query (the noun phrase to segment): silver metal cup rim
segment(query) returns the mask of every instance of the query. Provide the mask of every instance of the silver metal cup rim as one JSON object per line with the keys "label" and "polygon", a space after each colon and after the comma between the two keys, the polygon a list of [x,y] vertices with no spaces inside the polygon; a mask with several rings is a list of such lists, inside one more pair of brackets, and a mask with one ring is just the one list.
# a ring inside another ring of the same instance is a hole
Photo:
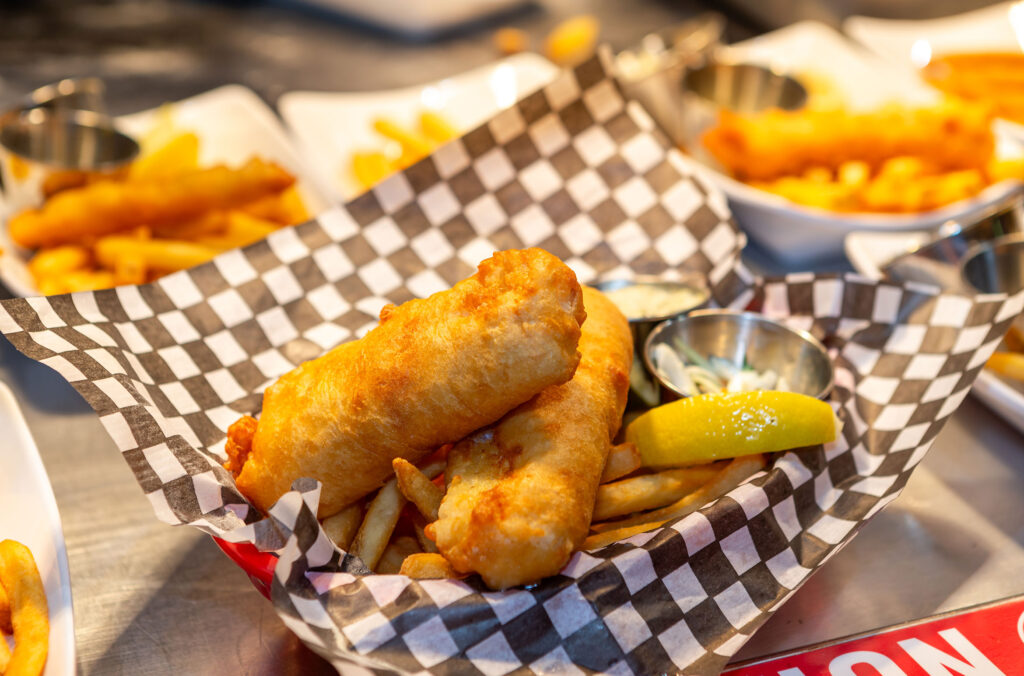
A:
{"label": "silver metal cup rim", "polygon": [[774,326],[789,334],[799,338],[820,353],[828,367],[827,372],[828,377],[825,383],[814,396],[819,399],[825,399],[834,388],[835,370],[826,348],[816,337],[804,330],[791,327],[779,321],[755,312],[726,309],[706,309],[694,311],[684,316],[675,317],[664,321],[655,326],[645,341],[643,352],[643,360],[644,366],[653,378],[662,386],[681,397],[689,396],[680,391],[658,373],[654,366],[651,356],[654,344],[658,336],[668,330],[673,324],[689,321],[698,321],[703,317],[727,317],[737,320],[749,319],[755,322]]}

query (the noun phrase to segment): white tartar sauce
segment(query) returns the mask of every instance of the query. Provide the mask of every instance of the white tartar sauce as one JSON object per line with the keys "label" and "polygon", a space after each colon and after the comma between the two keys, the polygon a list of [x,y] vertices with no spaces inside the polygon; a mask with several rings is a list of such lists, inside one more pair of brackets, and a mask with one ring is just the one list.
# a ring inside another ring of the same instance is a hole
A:
{"label": "white tartar sauce", "polygon": [[608,291],[604,294],[630,319],[642,319],[667,316],[688,310],[702,303],[706,297],[705,292],[689,286],[683,285],[676,286],[639,283]]}

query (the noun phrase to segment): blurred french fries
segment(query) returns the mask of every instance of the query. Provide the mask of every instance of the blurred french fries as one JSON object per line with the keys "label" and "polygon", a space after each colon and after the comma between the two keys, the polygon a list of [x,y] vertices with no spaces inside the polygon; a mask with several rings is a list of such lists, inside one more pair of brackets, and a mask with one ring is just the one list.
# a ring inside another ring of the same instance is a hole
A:
{"label": "blurred french fries", "polygon": [[417,128],[407,127],[389,118],[381,117],[375,119],[372,126],[375,132],[381,136],[382,147],[357,151],[352,155],[348,169],[362,188],[368,190],[393,173],[411,165],[433,152],[436,148],[458,136],[459,131],[438,112],[425,109],[418,114]]}
{"label": "blurred french fries", "polygon": [[793,202],[837,212],[869,212],[902,213],[932,210],[975,195],[999,180],[1024,178],[1024,159],[1004,159],[995,157],[995,140],[991,129],[992,111],[986,106],[951,100],[924,109],[890,105],[873,112],[851,112],[841,108],[823,109],[814,107],[792,112],[773,110],[754,115],[741,115],[724,110],[717,125],[702,136],[704,147],[731,174],[759,189],[777,194]]}
{"label": "blurred french fries", "polygon": [[295,186],[295,177],[277,165],[254,157],[240,167],[199,167],[200,143],[196,134],[174,128],[168,109],[151,133],[142,140],[143,154],[117,179],[66,181],[41,207],[16,214],[8,224],[12,239],[24,248],[37,249],[28,266],[40,292],[46,295],[145,283],[170,272],[197,265],[228,249],[248,245],[283,227],[308,220],[309,214]]}

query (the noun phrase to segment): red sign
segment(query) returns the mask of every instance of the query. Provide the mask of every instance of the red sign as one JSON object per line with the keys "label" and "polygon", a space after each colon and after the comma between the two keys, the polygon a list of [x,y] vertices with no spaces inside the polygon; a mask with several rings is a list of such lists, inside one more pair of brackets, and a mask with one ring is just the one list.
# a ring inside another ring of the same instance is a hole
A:
{"label": "red sign", "polygon": [[726,670],[723,675],[734,676],[1018,676],[1024,673],[1024,596],[940,616],[862,636],[854,637],[807,651],[769,659],[755,664]]}

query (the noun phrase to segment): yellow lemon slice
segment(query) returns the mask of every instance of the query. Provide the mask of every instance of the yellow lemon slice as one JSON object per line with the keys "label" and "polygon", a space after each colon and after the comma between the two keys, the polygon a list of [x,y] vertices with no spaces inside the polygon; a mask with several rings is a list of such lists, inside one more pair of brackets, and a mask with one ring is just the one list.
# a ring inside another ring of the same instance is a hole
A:
{"label": "yellow lemon slice", "polygon": [[683,466],[759,453],[767,453],[824,443],[835,440],[838,424],[831,407],[826,403],[810,396],[790,392],[772,391],[754,391],[739,393],[723,393],[692,396],[652,409],[631,422],[626,429],[626,441],[636,443],[646,467]]}

